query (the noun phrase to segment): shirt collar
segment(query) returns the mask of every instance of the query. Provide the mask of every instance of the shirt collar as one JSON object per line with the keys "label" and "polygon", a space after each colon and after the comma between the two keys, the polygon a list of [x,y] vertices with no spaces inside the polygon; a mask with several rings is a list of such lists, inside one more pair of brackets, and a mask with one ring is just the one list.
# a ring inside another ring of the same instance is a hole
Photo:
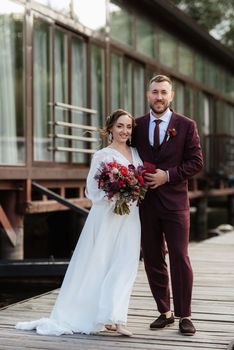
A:
{"label": "shirt collar", "polygon": [[[168,108],[165,112],[159,119],[164,122],[169,123],[172,113],[172,111]],[[152,110],[150,110],[150,121],[152,124],[155,120],[155,118],[152,112]]]}

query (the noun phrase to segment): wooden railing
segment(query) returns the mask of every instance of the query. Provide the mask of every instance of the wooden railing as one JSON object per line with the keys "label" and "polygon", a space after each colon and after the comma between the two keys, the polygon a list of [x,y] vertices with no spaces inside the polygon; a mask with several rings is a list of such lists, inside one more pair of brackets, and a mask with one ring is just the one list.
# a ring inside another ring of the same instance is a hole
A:
{"label": "wooden railing", "polygon": [[86,209],[73,203],[65,198],[46,188],[35,182],[32,182],[32,185],[36,190],[50,198],[55,200],[63,205],[68,208],[76,212],[81,215],[86,217],[88,215],[89,211],[89,210]]}

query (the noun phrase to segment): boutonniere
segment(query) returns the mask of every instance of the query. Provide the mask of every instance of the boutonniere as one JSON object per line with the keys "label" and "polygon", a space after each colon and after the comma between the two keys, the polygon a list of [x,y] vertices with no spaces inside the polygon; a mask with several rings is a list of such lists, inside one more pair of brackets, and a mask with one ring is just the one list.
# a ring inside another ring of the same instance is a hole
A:
{"label": "boutonniere", "polygon": [[170,140],[169,139],[176,136],[177,134],[177,132],[175,128],[169,128],[167,132],[167,135],[166,142]]}

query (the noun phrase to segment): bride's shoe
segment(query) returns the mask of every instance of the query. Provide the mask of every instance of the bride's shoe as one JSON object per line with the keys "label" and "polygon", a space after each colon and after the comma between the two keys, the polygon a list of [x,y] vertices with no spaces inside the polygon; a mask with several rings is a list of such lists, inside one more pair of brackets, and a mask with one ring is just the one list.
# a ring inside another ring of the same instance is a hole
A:
{"label": "bride's shoe", "polygon": [[133,336],[132,332],[129,331],[126,326],[121,324],[117,324],[117,330],[116,328],[117,333],[121,334],[122,335],[130,337]]}
{"label": "bride's shoe", "polygon": [[110,331],[116,331],[117,329],[116,325],[112,324],[109,324],[105,325],[105,328]]}

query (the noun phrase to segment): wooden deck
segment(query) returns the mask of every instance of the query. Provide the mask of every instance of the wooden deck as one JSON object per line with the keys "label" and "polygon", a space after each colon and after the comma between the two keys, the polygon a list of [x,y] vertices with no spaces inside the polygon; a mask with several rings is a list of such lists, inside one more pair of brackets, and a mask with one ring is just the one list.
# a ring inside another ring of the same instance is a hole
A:
{"label": "wooden deck", "polygon": [[89,336],[77,334],[57,337],[36,335],[33,331],[26,332],[15,330],[14,325],[17,321],[30,320],[42,317],[49,314],[58,291],[54,291],[10,306],[0,310],[0,350],[24,350],[28,349],[41,350],[45,349],[52,350],[84,350],[88,349],[93,350],[130,350],[134,349],[143,350],[152,349],[157,350],[184,350],[227,349],[234,337],[234,232],[207,240],[201,243],[191,243],[190,248],[190,253],[195,274],[195,278],[193,298],[193,319],[197,329],[196,335],[192,337],[186,337],[178,334],[178,319],[175,325],[162,330],[154,331],[149,330],[149,323],[153,321],[157,314],[144,272],[143,264],[140,262],[139,271],[132,295],[129,312],[129,327],[134,333],[133,337],[129,338],[108,332],[104,332],[98,335]]}

